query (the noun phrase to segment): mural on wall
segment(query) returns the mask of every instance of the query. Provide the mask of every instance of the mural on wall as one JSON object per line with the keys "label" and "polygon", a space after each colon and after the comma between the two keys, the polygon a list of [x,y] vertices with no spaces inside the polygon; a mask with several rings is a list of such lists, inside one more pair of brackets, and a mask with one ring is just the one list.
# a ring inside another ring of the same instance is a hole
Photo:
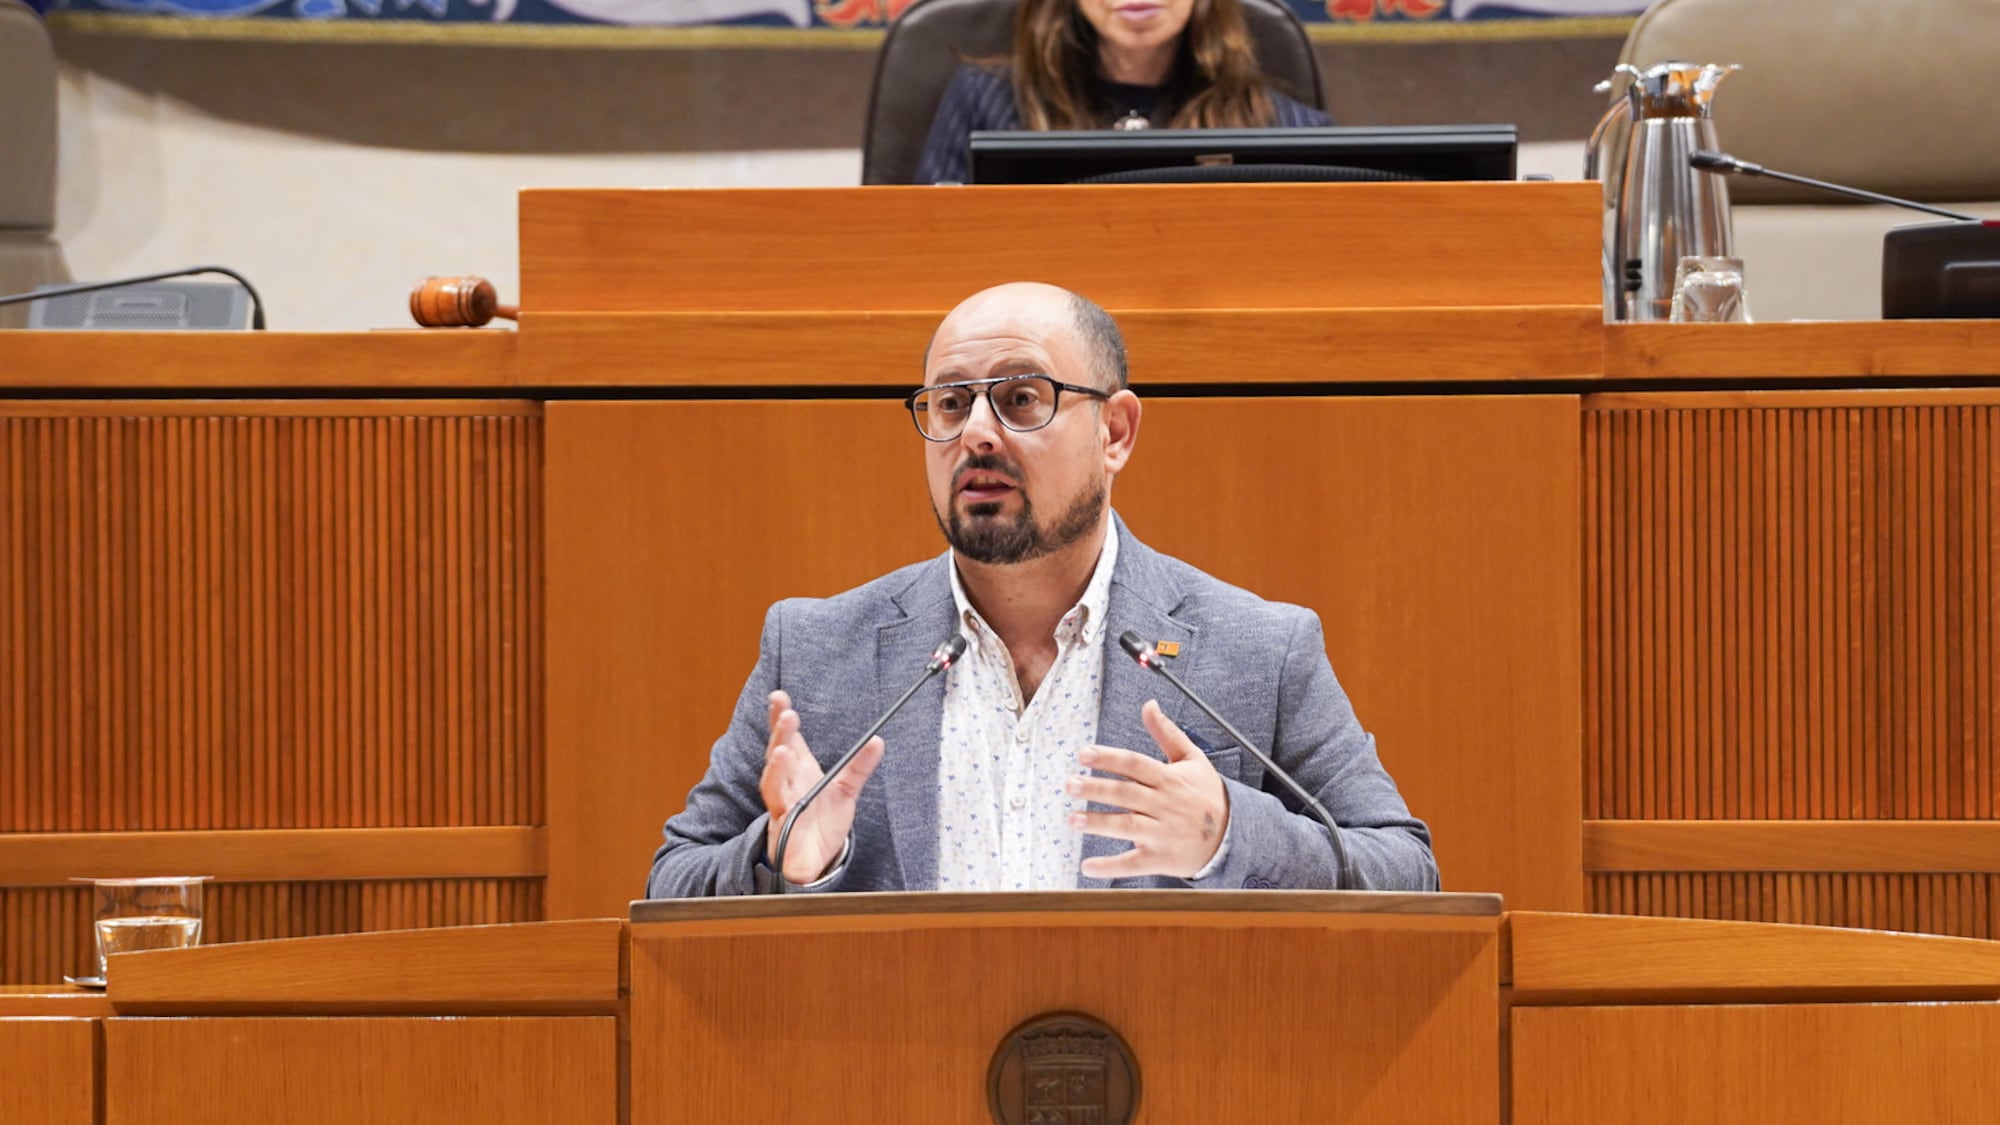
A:
{"label": "mural on wall", "polygon": [[[915,0],[30,0],[56,18],[79,16],[72,24],[88,28],[91,16],[141,16],[180,20],[286,21],[295,35],[301,23],[349,27],[357,24],[453,26],[664,28],[711,26],[847,29],[880,28],[896,18]],[[1285,0],[1308,25],[1408,25],[1413,32],[1427,27],[1472,32],[1490,21],[1631,17],[1644,9],[1651,0]]]}

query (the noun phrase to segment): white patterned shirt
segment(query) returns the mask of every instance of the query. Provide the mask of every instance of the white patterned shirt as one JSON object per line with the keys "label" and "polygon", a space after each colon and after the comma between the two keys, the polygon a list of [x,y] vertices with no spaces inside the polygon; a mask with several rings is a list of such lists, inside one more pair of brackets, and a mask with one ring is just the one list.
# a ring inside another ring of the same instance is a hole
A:
{"label": "white patterned shirt", "polygon": [[948,673],[940,735],[938,802],[938,889],[945,891],[998,891],[1075,889],[1084,837],[1067,822],[1086,803],[1064,792],[1066,779],[1081,772],[1077,752],[1095,740],[1101,700],[1107,606],[1118,546],[1116,530],[1107,533],[1098,563],[1080,601],[1061,618],[1054,632],[1058,654],[1031,700],[1022,703],[1014,663],[1005,644],[970,604],[953,559],[951,587],[969,651]]}

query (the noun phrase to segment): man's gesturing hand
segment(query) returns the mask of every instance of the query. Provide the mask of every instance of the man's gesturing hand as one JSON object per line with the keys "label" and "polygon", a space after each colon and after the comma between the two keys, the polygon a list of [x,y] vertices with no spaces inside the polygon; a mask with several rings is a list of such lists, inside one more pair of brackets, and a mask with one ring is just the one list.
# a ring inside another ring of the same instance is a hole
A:
{"label": "man's gesturing hand", "polygon": [[1141,720],[1167,760],[1163,762],[1129,750],[1104,747],[1086,747],[1078,753],[1081,764],[1119,777],[1074,776],[1065,784],[1069,794],[1127,811],[1073,813],[1071,825],[1087,833],[1131,841],[1134,846],[1123,854],[1085,859],[1080,867],[1084,875],[1100,878],[1158,875],[1192,877],[1211,861],[1225,836],[1229,814],[1226,790],[1221,779],[1199,748],[1165,715],[1155,700],[1145,703]]}
{"label": "man's gesturing hand", "polygon": [[[859,793],[882,759],[884,742],[879,736],[871,739],[856,757],[798,819],[788,842],[783,877],[792,884],[804,884],[819,880],[840,857],[850,831]],[[759,788],[770,817],[767,833],[766,862],[775,857],[785,814],[822,776],[822,770],[800,734],[800,719],[785,691],[773,691],[769,698],[770,737]]]}

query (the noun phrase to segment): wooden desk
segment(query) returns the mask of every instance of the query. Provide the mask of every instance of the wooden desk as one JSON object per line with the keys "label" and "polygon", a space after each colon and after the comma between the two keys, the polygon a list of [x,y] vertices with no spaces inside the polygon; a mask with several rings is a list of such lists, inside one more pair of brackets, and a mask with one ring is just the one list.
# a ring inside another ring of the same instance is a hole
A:
{"label": "wooden desk", "polygon": [[0,1120],[55,1125],[95,1125],[101,1049],[101,1020],[112,1013],[104,994],[62,985],[0,985]]}
{"label": "wooden desk", "polygon": [[114,957],[108,1010],[66,1019],[14,1014],[22,992],[0,993],[0,1105],[13,1121],[414,1123],[463,1119],[639,1125],[692,1120],[985,1122],[990,1061],[1010,1030],[1038,1014],[1078,1011],[1108,1025],[1128,1047],[1141,1082],[1140,1121],[1449,1121],[1810,1123],[1828,1120],[1979,1120],[1994,1091],[1990,1059],[2000,1013],[2000,943],[1827,928],[1529,912],[1502,914],[1494,897],[1275,892],[1089,892],[1060,895],[854,895],[636,904],[632,925],[610,920],[301,939]]}
{"label": "wooden desk", "polygon": [[[1129,188],[1051,225],[1046,191],[529,193],[524,199],[526,319],[520,332],[190,335],[15,333],[0,337],[0,981],[52,981],[89,963],[88,905],[69,875],[212,872],[211,941],[606,914],[640,892],[647,858],[727,719],[771,599],[832,592],[937,551],[901,397],[935,320],[970,288],[1028,270],[1093,292],[1124,321],[1147,412],[1140,453],[1116,488],[1117,507],[1146,540],[1237,583],[1320,611],[1334,664],[1414,809],[1432,823],[1448,888],[1503,891],[1513,906],[1857,924],[1990,936],[2000,850],[1993,843],[1994,410],[2000,378],[2000,324],[1601,326],[1590,192],[1575,185],[1276,186],[1244,195]],[[1215,216],[1234,214],[1256,251],[1218,267]],[[1455,217],[1413,239],[1408,216],[1435,213]]]}
{"label": "wooden desk", "polygon": [[617,1125],[622,1097],[621,1028],[625,1020],[624,925],[614,919],[426,930],[216,946],[158,955],[128,954],[112,958],[110,999],[118,1014],[103,1024],[105,1125],[294,1122],[327,1125],[373,1122],[416,1125],[444,1120]]}

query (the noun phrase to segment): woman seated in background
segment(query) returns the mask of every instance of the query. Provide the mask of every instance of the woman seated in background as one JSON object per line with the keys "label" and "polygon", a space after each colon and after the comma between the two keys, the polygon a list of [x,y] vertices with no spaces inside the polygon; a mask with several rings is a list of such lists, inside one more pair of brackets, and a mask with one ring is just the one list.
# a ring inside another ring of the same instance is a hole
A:
{"label": "woman seated in background", "polygon": [[1327,125],[1329,117],[1272,89],[1255,58],[1239,0],[1022,0],[1016,18],[1010,64],[960,66],[944,93],[918,166],[917,183],[966,182],[969,171],[969,135],[976,130],[1061,130],[1115,128],[1222,128]]}

